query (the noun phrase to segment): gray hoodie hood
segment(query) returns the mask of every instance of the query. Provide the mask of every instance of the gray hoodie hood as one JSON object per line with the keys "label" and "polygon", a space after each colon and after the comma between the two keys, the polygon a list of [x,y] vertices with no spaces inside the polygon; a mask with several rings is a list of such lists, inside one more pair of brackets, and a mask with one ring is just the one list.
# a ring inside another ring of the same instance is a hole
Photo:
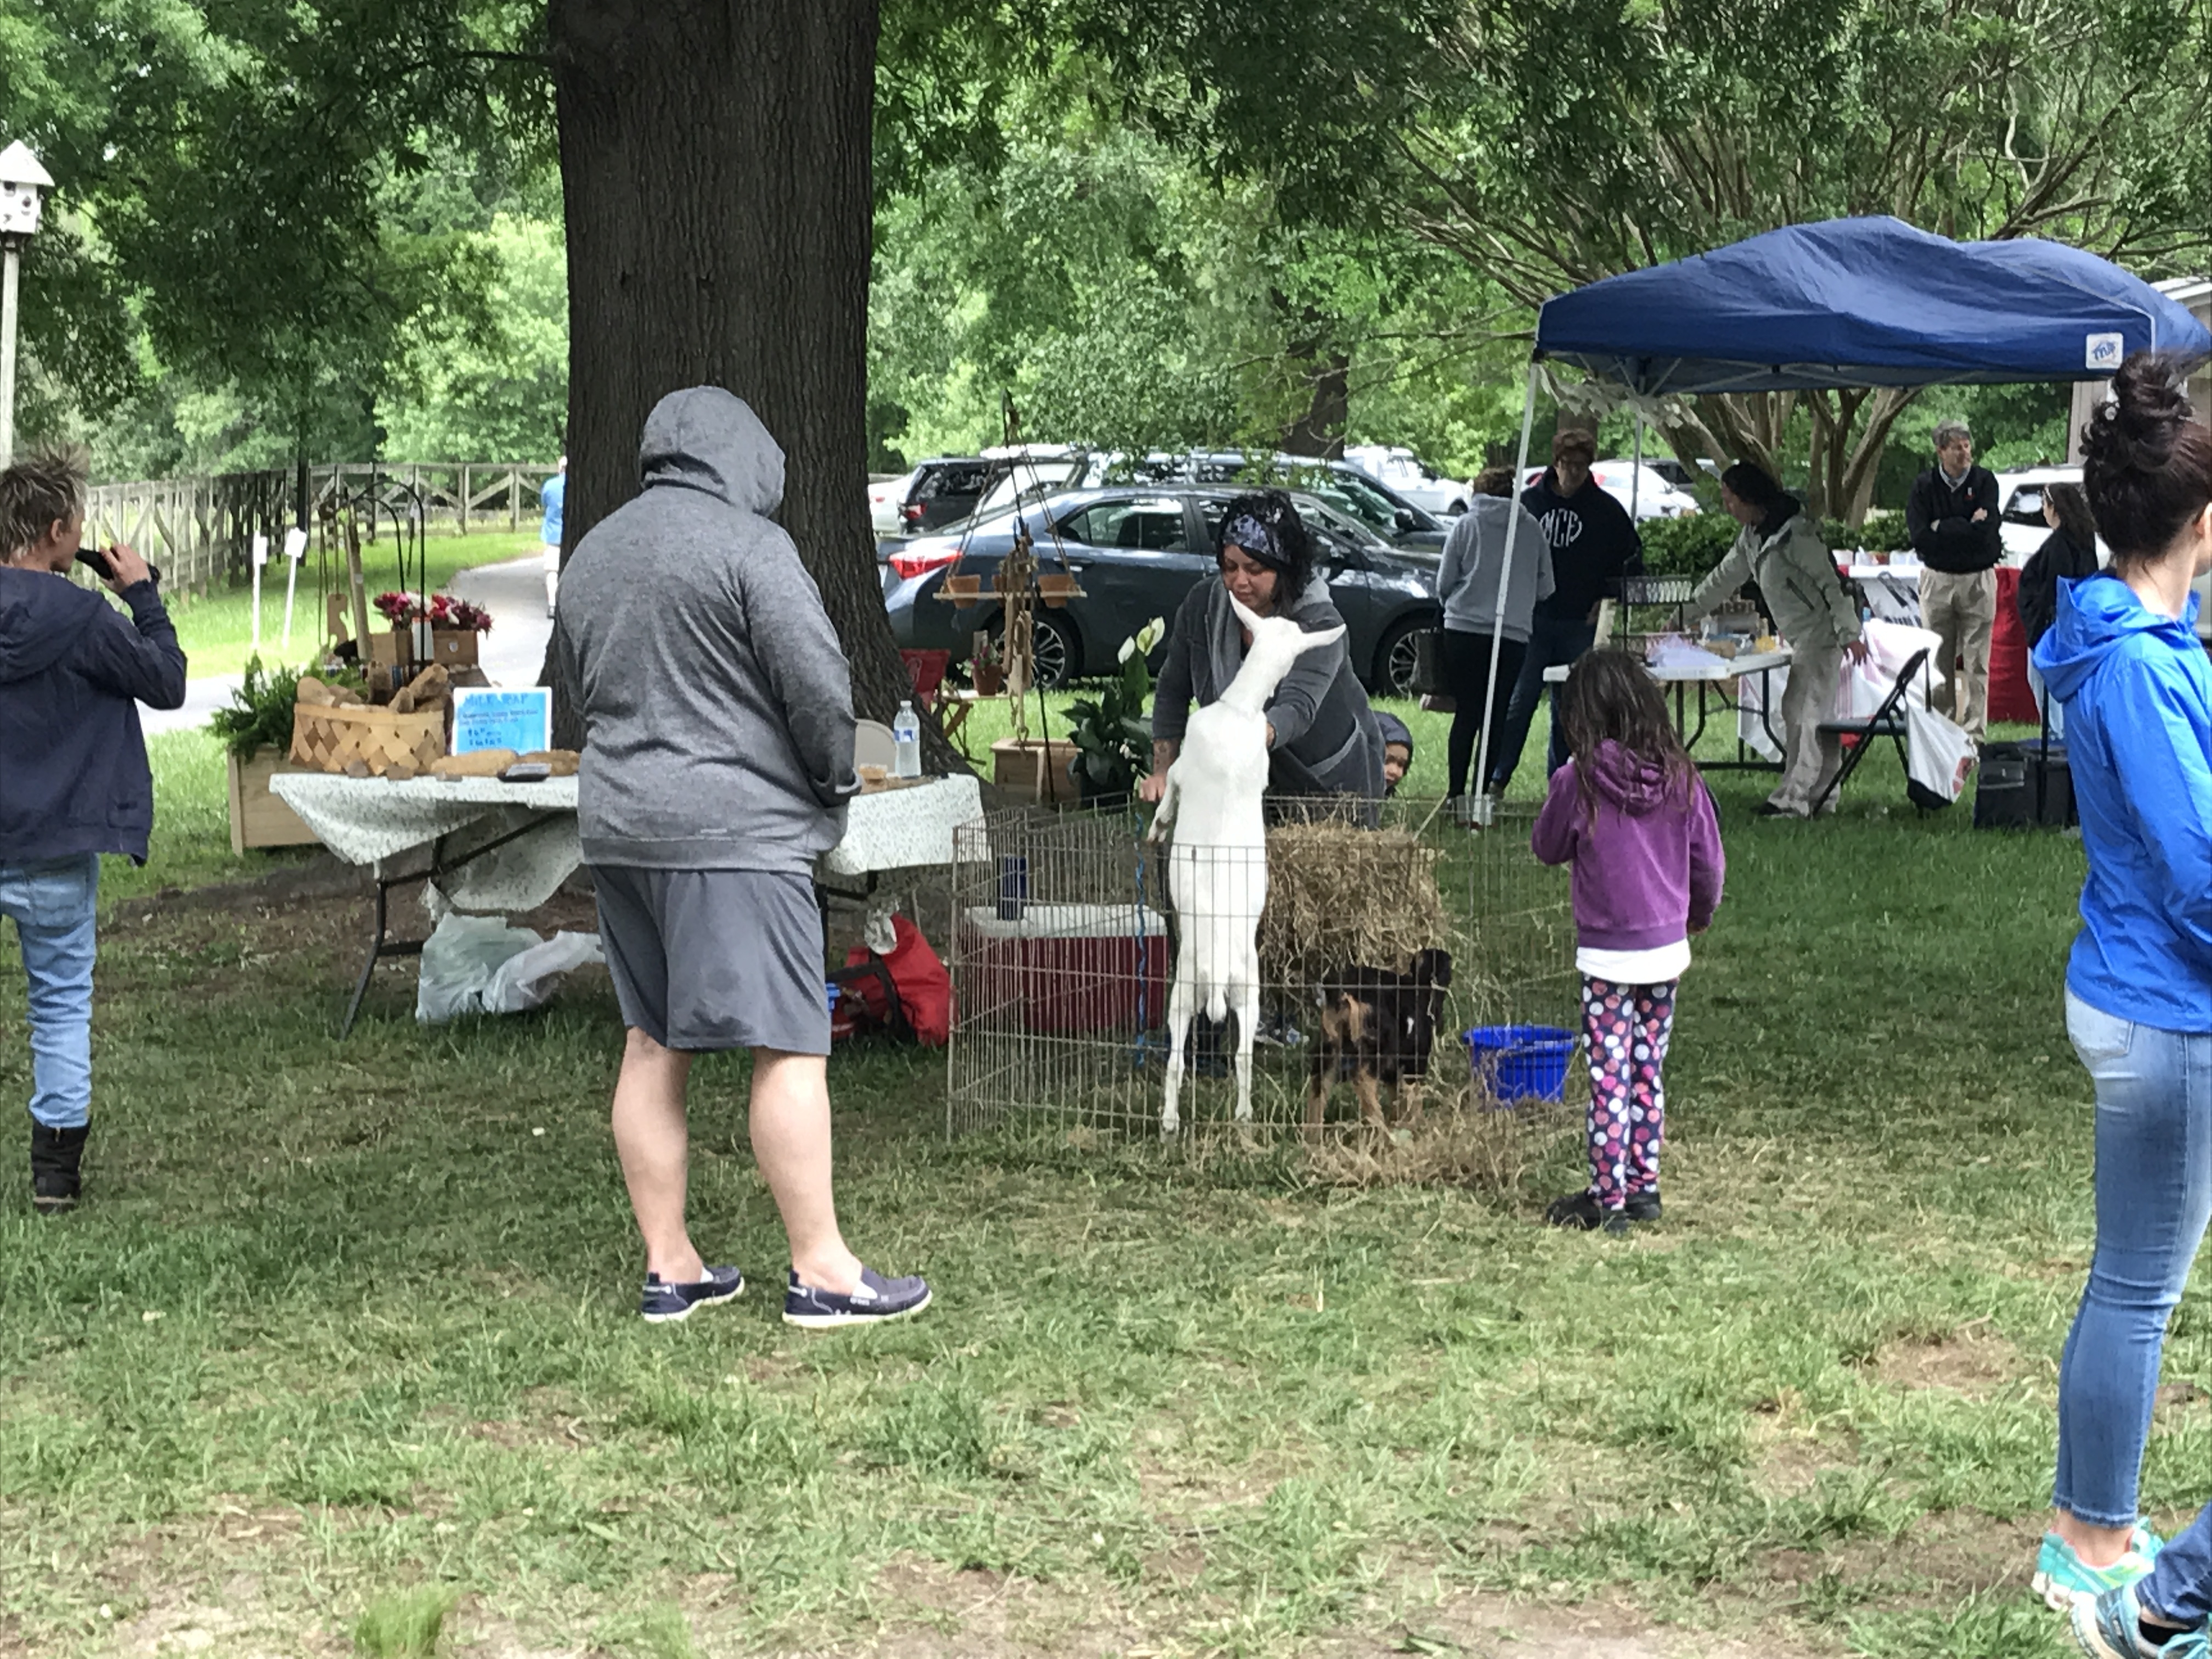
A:
{"label": "gray hoodie hood", "polygon": [[701,490],[744,511],[770,518],[781,505],[786,462],[782,450],[746,403],[721,386],[702,386],[683,389],[664,396],[649,414],[641,434],[640,459],[641,480],[646,488],[671,485]]}

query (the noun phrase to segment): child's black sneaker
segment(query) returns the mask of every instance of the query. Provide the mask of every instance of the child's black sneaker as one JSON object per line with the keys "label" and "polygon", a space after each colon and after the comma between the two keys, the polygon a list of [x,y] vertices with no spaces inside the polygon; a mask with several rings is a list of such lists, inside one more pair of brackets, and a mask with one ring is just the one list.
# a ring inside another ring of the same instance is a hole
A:
{"label": "child's black sneaker", "polygon": [[1546,1210],[1547,1224],[1558,1227],[1584,1231],[1601,1231],[1616,1237],[1628,1232],[1635,1218],[1632,1208],[1606,1210],[1593,1194],[1585,1189],[1555,1200]]}
{"label": "child's black sneaker", "polygon": [[1637,1223],[1656,1222],[1662,1218],[1662,1210],[1660,1194],[1656,1188],[1647,1193],[1632,1194],[1626,1201],[1623,1212],[1630,1221]]}
{"label": "child's black sneaker", "polygon": [[648,1322],[673,1322],[685,1320],[695,1309],[734,1299],[743,1292],[744,1280],[740,1271],[733,1266],[708,1266],[703,1279],[691,1283],[665,1283],[656,1274],[647,1275],[641,1304],[641,1316]]}
{"label": "child's black sneaker", "polygon": [[1545,1219],[1552,1226],[1593,1231],[1603,1224],[1604,1212],[1594,1194],[1585,1189],[1558,1198],[1547,1206]]}
{"label": "child's black sneaker", "polygon": [[888,1280],[874,1270],[863,1267],[860,1285],[848,1296],[802,1285],[794,1269],[789,1275],[784,1322],[804,1328],[821,1329],[890,1321],[911,1316],[928,1307],[932,1297],[928,1285],[921,1277],[909,1276]]}

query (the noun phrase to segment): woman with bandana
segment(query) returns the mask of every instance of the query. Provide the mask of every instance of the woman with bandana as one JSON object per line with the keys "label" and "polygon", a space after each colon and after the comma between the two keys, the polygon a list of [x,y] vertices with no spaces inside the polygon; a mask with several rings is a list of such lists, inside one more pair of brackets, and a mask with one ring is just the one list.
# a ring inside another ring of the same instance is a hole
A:
{"label": "woman with bandana", "polygon": [[[1288,616],[1310,634],[1342,625],[1325,582],[1313,576],[1311,545],[1294,506],[1281,490],[1240,495],[1225,508],[1216,554],[1222,580],[1197,585],[1177,610],[1156,689],[1152,772],[1139,782],[1140,799],[1156,803],[1182,738],[1192,705],[1210,705],[1223,694],[1243,663],[1249,641],[1230,602],[1231,597],[1261,617]],[[1285,797],[1346,795],[1373,800],[1384,795],[1382,738],[1343,642],[1303,654],[1266,708],[1271,757],[1270,794]]]}

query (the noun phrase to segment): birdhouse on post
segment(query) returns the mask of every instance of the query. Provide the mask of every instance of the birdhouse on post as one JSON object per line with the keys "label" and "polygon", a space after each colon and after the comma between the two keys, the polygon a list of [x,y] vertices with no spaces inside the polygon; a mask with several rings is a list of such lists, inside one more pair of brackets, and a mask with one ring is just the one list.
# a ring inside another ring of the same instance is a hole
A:
{"label": "birdhouse on post", "polygon": [[45,193],[52,188],[54,181],[27,145],[18,140],[0,151],[0,239],[27,238],[39,229]]}

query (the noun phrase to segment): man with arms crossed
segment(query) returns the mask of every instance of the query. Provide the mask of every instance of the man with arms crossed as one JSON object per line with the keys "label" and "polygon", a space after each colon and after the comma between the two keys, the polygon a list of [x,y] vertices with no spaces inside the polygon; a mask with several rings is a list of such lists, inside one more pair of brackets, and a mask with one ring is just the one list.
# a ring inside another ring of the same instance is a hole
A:
{"label": "man with arms crossed", "polygon": [[1996,568],[2002,556],[1997,481],[1987,469],[1973,465],[1972,434],[1964,422],[1947,419],[1934,433],[1937,465],[1920,473],[1907,498],[1907,525],[1912,544],[1923,562],[1919,593],[1923,625],[1940,636],[1936,661],[1944,674],[1951,719],[1978,741],[1985,730],[1989,666],[1997,596]]}

